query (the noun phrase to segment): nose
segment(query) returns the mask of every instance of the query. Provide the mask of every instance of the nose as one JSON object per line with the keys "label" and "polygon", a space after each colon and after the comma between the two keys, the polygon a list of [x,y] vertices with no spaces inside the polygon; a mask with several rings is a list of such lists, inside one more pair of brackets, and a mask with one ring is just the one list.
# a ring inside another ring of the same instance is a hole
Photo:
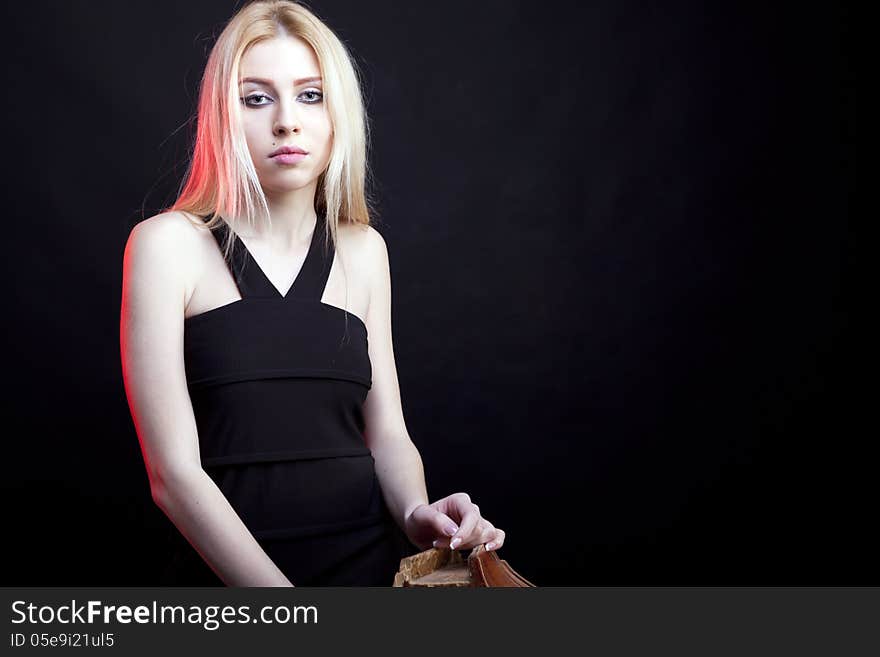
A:
{"label": "nose", "polygon": [[278,107],[273,128],[273,133],[277,138],[289,133],[298,133],[301,129],[301,123],[296,110],[296,100],[292,101],[279,101],[276,106]]}

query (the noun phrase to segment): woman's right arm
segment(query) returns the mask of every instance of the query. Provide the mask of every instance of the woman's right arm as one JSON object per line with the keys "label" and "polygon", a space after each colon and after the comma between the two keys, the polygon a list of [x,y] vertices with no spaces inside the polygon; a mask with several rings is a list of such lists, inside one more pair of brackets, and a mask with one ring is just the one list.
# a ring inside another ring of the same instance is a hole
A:
{"label": "woman's right arm", "polygon": [[264,551],[214,482],[201,467],[197,428],[186,383],[183,355],[183,320],[188,291],[188,270],[193,258],[185,256],[185,245],[198,237],[186,218],[176,212],[152,217],[135,226],[128,238],[124,253],[120,337],[124,385],[146,467],[153,499],[216,574],[229,586],[293,586],[289,580]]}

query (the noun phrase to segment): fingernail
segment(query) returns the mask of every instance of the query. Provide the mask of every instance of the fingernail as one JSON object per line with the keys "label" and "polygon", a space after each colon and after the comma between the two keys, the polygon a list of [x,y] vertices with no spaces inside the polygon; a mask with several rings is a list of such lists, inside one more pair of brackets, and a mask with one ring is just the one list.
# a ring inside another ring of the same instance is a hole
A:
{"label": "fingernail", "polygon": [[495,547],[495,543],[494,542],[490,542],[485,545],[486,550],[490,550],[494,548]]}
{"label": "fingernail", "polygon": [[461,537],[456,537],[456,538],[452,540],[450,544],[450,548],[455,549],[457,545],[459,545],[462,541]]}
{"label": "fingernail", "polygon": [[450,536],[454,535],[455,533],[458,529],[455,525],[449,525],[444,530],[447,535]]}

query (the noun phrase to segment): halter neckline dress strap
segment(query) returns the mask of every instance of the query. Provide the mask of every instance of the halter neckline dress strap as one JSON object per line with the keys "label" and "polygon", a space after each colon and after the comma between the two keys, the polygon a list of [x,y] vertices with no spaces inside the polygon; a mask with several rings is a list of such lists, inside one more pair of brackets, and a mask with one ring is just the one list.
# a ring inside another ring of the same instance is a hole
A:
{"label": "halter neckline dress strap", "polygon": [[285,294],[281,293],[270,280],[242,240],[225,220],[211,232],[223,252],[224,245],[230,234],[234,235],[231,257],[231,262],[227,259],[226,264],[238,287],[241,298],[274,298],[284,301],[291,299],[317,301],[321,300],[327,282],[335,253],[335,249],[330,239],[326,236],[325,215],[319,211],[306,256],[297,275]]}

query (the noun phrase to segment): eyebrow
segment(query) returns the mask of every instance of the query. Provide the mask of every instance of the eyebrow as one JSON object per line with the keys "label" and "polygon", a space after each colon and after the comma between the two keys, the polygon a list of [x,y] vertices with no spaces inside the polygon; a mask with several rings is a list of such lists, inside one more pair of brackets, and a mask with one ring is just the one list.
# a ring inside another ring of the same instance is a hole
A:
{"label": "eyebrow", "polygon": [[[271,80],[251,77],[240,79],[239,84],[249,83],[255,83],[270,86],[274,86]],[[294,87],[305,83],[316,82],[321,82],[322,78],[319,76],[314,77],[310,77],[294,80]]]}

